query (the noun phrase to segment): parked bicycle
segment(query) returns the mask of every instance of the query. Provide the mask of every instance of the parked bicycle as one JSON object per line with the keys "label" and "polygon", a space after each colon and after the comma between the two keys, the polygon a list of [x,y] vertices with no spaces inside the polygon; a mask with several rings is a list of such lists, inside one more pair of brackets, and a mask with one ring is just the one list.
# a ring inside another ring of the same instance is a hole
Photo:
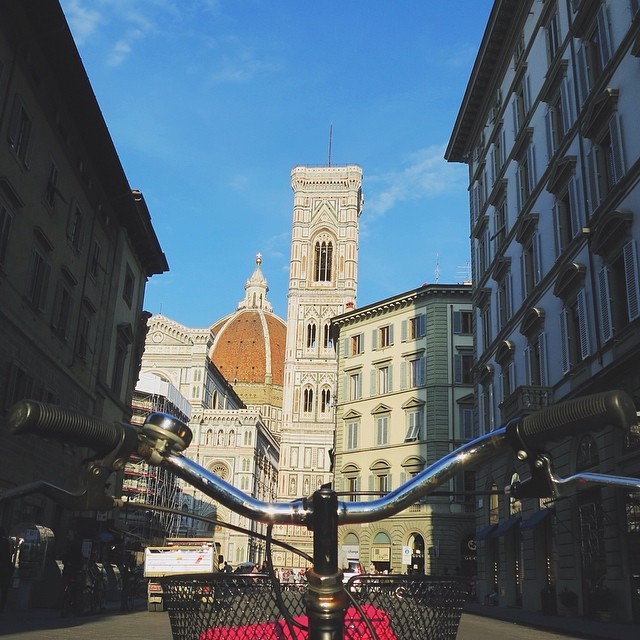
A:
{"label": "parked bicycle", "polygon": [[[529,465],[530,478],[507,487],[506,491],[516,499],[560,496],[593,486],[609,486],[640,493],[640,479],[581,472],[565,479],[555,475],[546,444],[564,437],[610,425],[626,429],[637,422],[635,406],[629,396],[616,390],[558,404],[499,428],[465,444],[383,497],[367,502],[344,502],[328,484],[309,496],[285,503],[258,501],[183,455],[193,436],[188,426],[170,415],[152,413],[140,429],[126,424],[111,424],[30,400],[16,404],[8,419],[15,433],[34,433],[94,448],[98,455],[88,463],[87,486],[80,499],[84,505],[119,504],[104,495],[104,482],[113,469],[120,468],[132,453],[152,464],[160,465],[235,512],[250,519],[268,524],[269,534],[274,524],[302,524],[314,532],[312,568],[307,574],[308,587],[305,594],[281,593],[271,562],[268,574],[239,575],[220,573],[203,577],[185,576],[166,579],[167,606],[175,640],[210,640],[234,638],[290,638],[316,640],[369,639],[394,640],[455,638],[466,592],[466,584],[454,578],[433,578],[426,576],[357,576],[358,590],[349,582],[345,588],[338,561],[337,534],[339,524],[376,522],[402,511],[470,467],[480,467],[509,449]],[[62,491],[43,481],[38,488],[51,494]],[[267,537],[268,559],[272,539]]]}
{"label": "parked bicycle", "polygon": [[101,569],[94,564],[68,577],[65,585],[60,608],[61,617],[76,616],[88,613],[96,613],[104,609],[106,598],[106,588]]}

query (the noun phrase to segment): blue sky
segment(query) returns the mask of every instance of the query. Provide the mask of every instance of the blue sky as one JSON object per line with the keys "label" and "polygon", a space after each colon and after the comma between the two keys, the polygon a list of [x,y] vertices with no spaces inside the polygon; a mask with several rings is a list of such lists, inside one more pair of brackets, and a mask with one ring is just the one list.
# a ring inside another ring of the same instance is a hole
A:
{"label": "blue sky", "polygon": [[322,165],[328,162],[330,125],[332,129],[331,164],[357,164],[363,168],[364,208],[360,220],[358,307],[430,282],[451,283],[467,280],[469,269],[469,228],[466,166],[449,164],[442,158],[494,0],[148,0],[60,0],[131,187],[143,192],[171,271],[148,281],[144,309],[165,315],[189,327],[206,327],[235,309],[260,251],[275,313],[286,319],[289,256],[293,199],[290,184],[290,170],[297,165]]}

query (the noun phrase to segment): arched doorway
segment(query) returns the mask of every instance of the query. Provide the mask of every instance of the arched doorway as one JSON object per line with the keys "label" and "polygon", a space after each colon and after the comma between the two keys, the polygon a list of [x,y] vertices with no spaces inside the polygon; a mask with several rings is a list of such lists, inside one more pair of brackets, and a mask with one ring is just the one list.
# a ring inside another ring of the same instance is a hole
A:
{"label": "arched doorway", "polygon": [[391,564],[391,541],[389,536],[384,532],[378,532],[374,538],[371,550],[371,562],[376,572],[379,573],[392,569]]}
{"label": "arched doorway", "polygon": [[360,561],[360,543],[356,533],[350,532],[345,535],[339,550],[339,562],[343,570],[349,566],[349,561]]}
{"label": "arched doorway", "polygon": [[407,569],[408,574],[424,574],[425,560],[425,543],[422,535],[415,533],[409,538],[408,545],[411,551],[411,561]]}

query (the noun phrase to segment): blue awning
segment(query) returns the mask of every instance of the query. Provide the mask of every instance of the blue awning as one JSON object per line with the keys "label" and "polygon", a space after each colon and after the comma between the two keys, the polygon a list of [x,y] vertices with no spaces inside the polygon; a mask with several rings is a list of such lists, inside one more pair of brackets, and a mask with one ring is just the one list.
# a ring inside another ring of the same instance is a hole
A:
{"label": "blue awning", "polygon": [[474,537],[476,541],[485,539],[489,537],[493,531],[497,528],[498,524],[489,524],[476,533]]}
{"label": "blue awning", "polygon": [[521,523],[520,526],[521,530],[529,530],[534,528],[545,520],[554,513],[554,509],[550,508],[542,508]]}
{"label": "blue awning", "polygon": [[496,529],[492,534],[492,537],[496,537],[504,535],[510,531],[521,522],[521,515],[515,515],[504,521],[500,523]]}

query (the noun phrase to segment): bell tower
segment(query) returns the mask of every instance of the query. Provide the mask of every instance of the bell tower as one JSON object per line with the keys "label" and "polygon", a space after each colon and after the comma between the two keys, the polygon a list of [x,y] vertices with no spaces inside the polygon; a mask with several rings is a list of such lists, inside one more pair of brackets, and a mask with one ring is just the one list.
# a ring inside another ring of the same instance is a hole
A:
{"label": "bell tower", "polygon": [[[309,495],[322,484],[332,480],[330,469],[330,452],[334,446],[335,416],[334,399],[337,387],[337,359],[330,333],[331,318],[353,308],[356,302],[357,282],[359,217],[362,209],[362,170],[357,165],[348,166],[296,167],[291,171],[291,184],[294,194],[284,378],[283,416],[281,440],[278,499],[282,501]],[[290,543],[306,551],[311,551],[311,538],[304,527],[297,527],[292,540],[289,526],[286,537]],[[280,550],[279,566],[302,566],[297,558]]]}

